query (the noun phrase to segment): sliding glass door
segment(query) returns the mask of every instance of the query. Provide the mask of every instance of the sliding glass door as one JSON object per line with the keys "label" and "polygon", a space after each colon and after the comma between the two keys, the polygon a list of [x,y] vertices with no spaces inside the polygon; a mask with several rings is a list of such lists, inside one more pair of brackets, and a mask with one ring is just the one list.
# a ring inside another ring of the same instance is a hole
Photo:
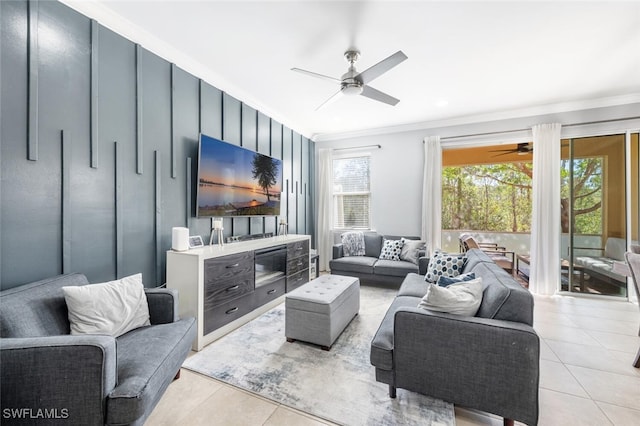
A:
{"label": "sliding glass door", "polygon": [[[562,140],[562,158],[561,217],[562,230],[561,291],[627,297],[626,277],[615,272],[613,267],[615,261],[624,261],[624,254],[627,248],[627,134],[613,135]],[[636,166],[638,162],[636,153],[635,160]]]}

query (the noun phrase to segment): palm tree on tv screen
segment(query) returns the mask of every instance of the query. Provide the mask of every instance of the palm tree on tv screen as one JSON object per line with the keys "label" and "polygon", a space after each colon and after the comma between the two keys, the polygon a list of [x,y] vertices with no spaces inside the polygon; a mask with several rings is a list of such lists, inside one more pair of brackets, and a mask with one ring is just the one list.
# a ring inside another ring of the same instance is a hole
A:
{"label": "palm tree on tv screen", "polygon": [[254,179],[258,179],[258,183],[265,193],[269,202],[270,198],[269,188],[277,183],[278,169],[278,163],[272,158],[259,154],[255,154],[252,163],[252,175]]}

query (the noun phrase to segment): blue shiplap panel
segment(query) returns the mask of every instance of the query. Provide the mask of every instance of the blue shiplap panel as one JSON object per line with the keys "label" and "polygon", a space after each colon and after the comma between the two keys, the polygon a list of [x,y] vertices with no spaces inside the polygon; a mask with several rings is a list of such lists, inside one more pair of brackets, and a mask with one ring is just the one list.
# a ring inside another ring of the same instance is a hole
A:
{"label": "blue shiplap panel", "polygon": [[242,104],[242,109],[241,113],[242,121],[242,141],[241,145],[246,148],[257,152],[257,111],[253,108],[245,104]]}
{"label": "blue shiplap panel", "polygon": [[[139,66],[141,89],[144,94],[141,105],[141,117],[143,141],[142,155],[144,159],[145,173],[141,175],[135,173],[133,168],[125,176],[125,203],[128,212],[125,227],[125,255],[123,269],[127,275],[139,272],[143,273],[143,283],[148,287],[161,284],[162,279],[158,274],[157,255],[154,249],[156,245],[156,230],[155,221],[156,215],[155,192],[156,186],[155,151],[169,153],[171,142],[171,125],[170,121],[171,109],[171,64],[143,48],[139,48],[140,61]],[[130,165],[134,166],[136,151],[131,149]],[[170,167],[164,167],[165,179],[170,180]],[[159,267],[164,265],[163,259]]]}
{"label": "blue shiplap panel", "polygon": [[[127,221],[123,215],[127,210],[123,204],[126,195],[124,177],[128,174],[135,174],[136,132],[136,51],[135,44],[106,28],[99,25],[98,49],[100,53],[98,64],[97,118],[99,125],[98,138],[96,146],[100,164],[98,168],[77,167],[73,174],[76,181],[74,188],[74,200],[78,213],[74,221],[75,232],[80,236],[91,235],[92,245],[74,253],[74,260],[77,270],[88,270],[87,276],[91,282],[107,281],[126,274],[125,261],[128,261],[124,251],[126,246],[125,240],[126,232],[124,225]],[[143,205],[143,199],[138,201]]]}
{"label": "blue shiplap panel", "polygon": [[166,202],[163,207],[163,247],[168,250],[171,246],[171,228],[178,226],[183,227],[188,221],[187,210],[184,204],[187,196],[186,192],[186,158],[197,158],[198,148],[198,139],[200,123],[200,80],[180,68],[176,68],[174,72],[174,93],[173,97],[174,109],[174,156],[179,160],[176,166],[178,173],[176,178],[170,181],[164,180],[163,185],[163,200],[175,200],[180,202]]}
{"label": "blue shiplap panel", "polygon": [[257,122],[257,152],[267,155],[271,155],[271,121],[269,117],[262,113],[258,111]]}
{"label": "blue shiplap panel", "polygon": [[[28,47],[28,26],[26,22],[28,14],[28,4],[24,2],[0,2],[0,28],[2,28],[2,55],[0,75],[0,139],[2,145],[0,159],[0,199],[2,203],[0,210],[0,236],[2,240],[0,247],[0,285],[5,289],[27,281],[35,275],[28,272],[22,275],[24,252],[29,249],[28,243],[39,244],[38,239],[29,231],[36,226],[24,217],[23,208],[36,207],[40,200],[30,200],[23,195],[37,186],[27,171],[33,170],[36,163],[28,161],[26,153],[28,141],[28,118],[29,114],[28,101],[29,72]],[[16,22],[23,22],[23,25],[15,25]],[[2,250],[3,244],[8,249]]]}
{"label": "blue shiplap panel", "polygon": [[218,139],[222,138],[222,102],[223,93],[218,89],[202,81],[201,87],[200,98],[201,111],[200,109],[200,131],[204,134]]}
{"label": "blue shiplap panel", "polygon": [[242,120],[241,117],[241,103],[240,101],[225,93],[223,93],[223,118],[222,116],[223,128],[222,137],[224,141],[237,145],[241,145]]}

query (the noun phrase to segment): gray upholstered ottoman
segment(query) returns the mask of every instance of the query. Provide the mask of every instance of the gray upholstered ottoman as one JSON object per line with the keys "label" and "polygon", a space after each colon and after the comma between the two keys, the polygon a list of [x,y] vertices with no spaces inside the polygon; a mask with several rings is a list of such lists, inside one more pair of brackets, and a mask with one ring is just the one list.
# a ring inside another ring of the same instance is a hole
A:
{"label": "gray upholstered ottoman", "polygon": [[298,340],[313,343],[321,346],[325,350],[329,350],[331,346],[359,311],[359,296],[360,284],[358,278],[338,275],[323,275],[287,294],[285,300],[285,335],[289,343]]}

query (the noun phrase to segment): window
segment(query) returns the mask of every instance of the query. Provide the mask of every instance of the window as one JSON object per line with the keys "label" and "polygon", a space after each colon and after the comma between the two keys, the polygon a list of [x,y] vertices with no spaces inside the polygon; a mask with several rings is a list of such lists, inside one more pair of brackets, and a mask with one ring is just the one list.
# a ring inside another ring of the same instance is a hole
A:
{"label": "window", "polygon": [[358,156],[358,157],[333,158],[333,191],[334,203],[333,222],[335,228],[370,228],[370,156]]}

